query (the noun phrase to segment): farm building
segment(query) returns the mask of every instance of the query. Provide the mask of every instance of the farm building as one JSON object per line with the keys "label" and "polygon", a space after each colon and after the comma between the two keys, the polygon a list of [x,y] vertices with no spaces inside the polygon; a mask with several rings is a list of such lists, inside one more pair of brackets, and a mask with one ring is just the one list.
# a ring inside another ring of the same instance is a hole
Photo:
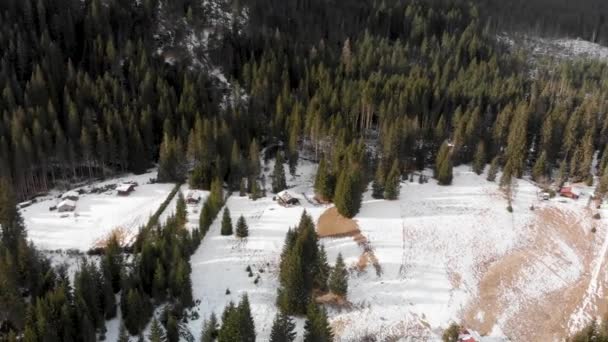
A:
{"label": "farm building", "polygon": [[289,192],[285,190],[280,192],[277,195],[277,200],[279,204],[285,207],[287,207],[300,204],[300,201],[289,193]]}
{"label": "farm building", "polygon": [[57,205],[57,211],[60,212],[71,212],[75,210],[76,208],[76,202],[72,200],[68,199],[65,199]]}
{"label": "farm building", "polygon": [[117,194],[120,196],[128,196],[135,188],[135,184],[129,183],[123,183],[118,186],[116,190],[117,190]]}
{"label": "farm building", "polygon": [[458,337],[458,342],[478,342],[481,340],[481,336],[477,333],[473,331],[471,331],[467,329],[463,329],[460,333]]}
{"label": "farm building", "polygon": [[579,194],[576,190],[569,186],[565,187],[562,187],[559,192],[560,196],[569,198],[574,199],[578,199],[580,195]]}
{"label": "farm building", "polygon": [[189,204],[196,204],[200,203],[201,199],[201,196],[199,192],[193,191],[189,191],[187,194],[186,198],[186,202]]}
{"label": "farm building", "polygon": [[68,191],[61,196],[61,199],[64,200],[77,201],[79,198],[79,193],[75,191]]}

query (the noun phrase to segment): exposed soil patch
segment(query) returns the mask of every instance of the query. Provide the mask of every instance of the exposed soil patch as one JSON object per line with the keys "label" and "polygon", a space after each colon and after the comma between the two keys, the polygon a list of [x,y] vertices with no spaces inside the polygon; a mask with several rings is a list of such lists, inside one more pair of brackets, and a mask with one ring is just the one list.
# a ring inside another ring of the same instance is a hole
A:
{"label": "exposed soil patch", "polygon": [[[489,334],[499,321],[504,333],[515,340],[545,341],[564,340],[570,335],[569,324],[574,313],[578,310],[586,314],[595,315],[602,314],[606,306],[603,299],[592,297],[593,304],[580,309],[580,305],[588,295],[588,289],[594,281],[592,274],[598,259],[603,265],[605,261],[600,257],[602,243],[606,237],[606,229],[600,229],[595,236],[588,228],[594,225],[590,211],[583,215],[556,208],[541,208],[536,211],[537,218],[530,228],[530,240],[519,249],[489,265],[480,280],[478,296],[464,312],[463,323],[483,334]],[[536,295],[530,296],[527,281],[538,281],[539,276],[533,274],[539,270],[551,277],[552,281],[548,290],[544,293],[542,287]],[[565,269],[572,267],[573,262],[582,264],[582,269],[578,277],[572,278]],[[606,273],[604,264],[599,278],[604,279]],[[564,253],[564,245],[572,252]],[[603,282],[599,287],[604,288]]]}
{"label": "exposed soil patch", "polygon": [[354,234],[360,233],[357,223],[353,220],[342,216],[338,211],[336,207],[333,207],[326,210],[320,217],[317,226],[317,231],[320,237],[337,237],[350,236]]}
{"label": "exposed soil patch", "polygon": [[379,277],[382,273],[382,269],[380,263],[375,255],[372,247],[367,238],[361,232],[356,221],[347,218],[339,214],[337,208],[333,207],[326,210],[320,217],[317,226],[317,232],[321,238],[327,238],[352,237],[355,242],[364,250],[357,264],[357,268],[359,272],[364,271],[369,264],[373,265],[376,273]]}

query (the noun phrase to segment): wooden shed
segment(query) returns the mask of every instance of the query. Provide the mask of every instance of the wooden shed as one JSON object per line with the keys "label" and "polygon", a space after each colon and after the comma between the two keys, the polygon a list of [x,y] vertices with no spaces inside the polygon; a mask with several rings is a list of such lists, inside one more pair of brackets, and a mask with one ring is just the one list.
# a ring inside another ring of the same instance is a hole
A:
{"label": "wooden shed", "polygon": [[57,211],[60,212],[73,212],[76,208],[76,202],[72,200],[67,199],[65,200],[64,200],[57,205]]}
{"label": "wooden shed", "polygon": [[120,196],[127,196],[132,192],[133,192],[135,188],[135,184],[129,183],[123,183],[118,186],[116,190],[117,190],[117,194]]}
{"label": "wooden shed", "polygon": [[277,195],[277,200],[279,204],[285,207],[288,207],[300,204],[300,203],[299,199],[295,197],[287,191],[285,190],[280,192]]}

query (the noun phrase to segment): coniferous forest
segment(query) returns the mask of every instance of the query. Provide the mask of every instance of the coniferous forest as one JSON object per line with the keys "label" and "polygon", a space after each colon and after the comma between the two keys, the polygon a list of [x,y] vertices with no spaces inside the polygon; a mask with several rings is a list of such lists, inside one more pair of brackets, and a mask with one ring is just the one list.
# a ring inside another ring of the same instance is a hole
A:
{"label": "coniferous forest", "polygon": [[[93,341],[105,335],[105,320],[115,317],[119,305],[123,315],[122,335],[140,335],[159,306],[165,307],[150,339],[175,341],[189,334],[180,323],[193,303],[189,259],[223,206],[224,190],[264,196],[261,159],[277,158],[274,172],[271,189],[276,193],[286,188],[285,173],[295,174],[300,157],[320,163],[314,186],[319,201],[334,202],[342,216],[354,217],[360,209],[362,193],[370,187],[374,197],[395,200],[399,195],[399,181],[430,167],[440,185],[450,186],[453,166],[469,163],[479,175],[488,167],[488,179],[508,187],[513,179],[529,175],[538,183],[593,182],[593,175],[601,176],[600,192],[608,193],[608,64],[602,61],[546,59],[531,64],[528,52],[502,44],[495,36],[506,32],[521,32],[550,37],[577,37],[608,44],[607,5],[601,0],[561,1],[368,0],[364,1],[229,0],[225,7],[235,15],[246,9],[247,21],[216,28],[208,43],[204,66],[186,59],[170,64],[159,51],[158,23],[171,20],[195,27],[214,23],[201,0],[2,0],[0,6],[0,341]],[[85,261],[73,280],[30,244],[16,204],[53,189],[128,172],[140,174],[157,165],[159,182],[188,183],[192,187],[212,191],[201,213],[199,230],[185,231],[185,205],[163,226],[154,221],[142,230],[128,259],[118,243],[108,244],[97,262]],[[293,340],[293,323],[286,314],[307,315],[307,340],[332,340],[325,311],[310,301],[311,292],[331,287],[335,293],[346,293],[341,269],[331,278],[310,219],[303,215],[301,226],[288,233],[283,259],[300,267],[282,267],[277,303],[281,310],[272,333],[280,340]],[[224,311],[226,326],[207,323],[209,340],[256,340],[247,296]],[[245,220],[233,223],[224,215],[222,233],[246,238],[249,233]],[[228,81],[228,86],[212,75],[210,65],[219,68]]]}

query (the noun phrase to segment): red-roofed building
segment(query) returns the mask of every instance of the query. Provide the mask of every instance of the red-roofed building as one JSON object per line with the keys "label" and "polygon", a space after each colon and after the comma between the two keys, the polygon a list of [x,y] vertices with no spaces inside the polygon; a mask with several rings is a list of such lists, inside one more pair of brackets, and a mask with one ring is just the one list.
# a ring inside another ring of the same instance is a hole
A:
{"label": "red-roofed building", "polygon": [[570,186],[566,186],[568,187],[562,187],[559,192],[560,196],[569,198],[573,199],[577,199],[579,198],[579,194]]}

